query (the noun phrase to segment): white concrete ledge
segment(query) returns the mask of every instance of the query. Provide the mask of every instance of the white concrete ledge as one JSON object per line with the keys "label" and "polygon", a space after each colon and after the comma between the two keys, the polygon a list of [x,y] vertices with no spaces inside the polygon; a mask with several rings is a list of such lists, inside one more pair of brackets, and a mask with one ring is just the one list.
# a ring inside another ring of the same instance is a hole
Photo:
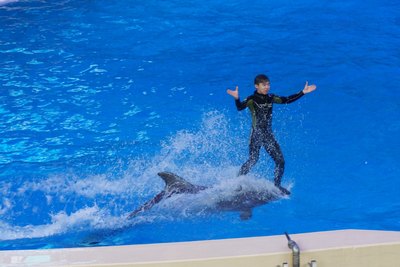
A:
{"label": "white concrete ledge", "polygon": [[[63,249],[0,251],[0,266],[50,266],[54,267],[63,266],[86,266],[90,267],[121,266],[147,266],[227,266],[231,267],[238,266],[254,267],[269,266],[275,267],[287,261],[291,265],[291,252],[287,245],[287,241],[285,235],[275,236],[204,241],[158,244],[119,246]],[[339,231],[320,232],[303,234],[294,234],[290,236],[298,244],[301,250],[301,267],[307,267],[309,262],[314,258],[319,266],[327,267],[353,267],[400,266],[400,232],[385,231],[343,230]]]}

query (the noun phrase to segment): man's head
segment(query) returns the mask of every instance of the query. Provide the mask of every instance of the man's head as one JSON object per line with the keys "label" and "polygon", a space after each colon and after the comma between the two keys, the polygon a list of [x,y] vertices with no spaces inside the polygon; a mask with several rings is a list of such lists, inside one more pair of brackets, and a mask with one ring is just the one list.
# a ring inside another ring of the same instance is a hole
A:
{"label": "man's head", "polygon": [[268,92],[270,88],[270,81],[268,77],[264,74],[260,74],[256,76],[254,80],[254,84],[256,89],[259,94],[266,95]]}

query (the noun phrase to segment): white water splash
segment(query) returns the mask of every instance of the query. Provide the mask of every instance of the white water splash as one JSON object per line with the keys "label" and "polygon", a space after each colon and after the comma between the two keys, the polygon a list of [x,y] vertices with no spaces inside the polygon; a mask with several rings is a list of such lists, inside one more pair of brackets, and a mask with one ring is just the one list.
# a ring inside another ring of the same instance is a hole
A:
{"label": "white water splash", "polygon": [[88,227],[94,229],[105,228],[110,227],[119,221],[121,218],[113,217],[108,215],[97,207],[93,206],[94,207],[87,207],[80,209],[74,213],[68,214],[64,212],[60,212],[51,216],[51,222],[47,224],[37,225],[33,225],[29,224],[25,226],[17,226],[8,224],[4,222],[0,221],[0,227],[1,231],[0,240],[9,240],[25,238],[33,238],[44,237],[64,233],[70,231],[75,231],[84,229]]}

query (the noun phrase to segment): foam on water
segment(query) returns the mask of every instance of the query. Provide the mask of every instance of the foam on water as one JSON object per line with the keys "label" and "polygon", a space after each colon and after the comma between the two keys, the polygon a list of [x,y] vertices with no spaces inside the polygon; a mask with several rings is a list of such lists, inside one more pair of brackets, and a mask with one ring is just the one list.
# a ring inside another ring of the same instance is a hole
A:
{"label": "foam on water", "polygon": [[0,226],[2,234],[1,239],[4,240],[28,238],[35,238],[49,236],[63,233],[77,231],[88,228],[109,227],[118,220],[105,214],[98,207],[94,206],[80,209],[75,212],[68,214],[62,211],[50,216],[52,221],[48,224],[34,225],[29,224],[24,226],[17,226],[2,222],[0,222]]}

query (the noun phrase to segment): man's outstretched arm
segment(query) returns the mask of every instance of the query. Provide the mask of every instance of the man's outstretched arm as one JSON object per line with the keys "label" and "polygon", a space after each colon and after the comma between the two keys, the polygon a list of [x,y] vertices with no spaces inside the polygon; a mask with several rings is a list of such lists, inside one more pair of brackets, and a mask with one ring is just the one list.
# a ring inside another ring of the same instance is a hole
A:
{"label": "man's outstretched arm", "polygon": [[316,89],[316,85],[312,84],[313,85],[308,85],[308,81],[307,80],[303,90],[299,92],[296,94],[291,95],[287,97],[275,96],[273,98],[274,103],[283,104],[288,104],[293,102],[297,100],[303,96],[303,95],[311,92],[315,90]]}
{"label": "man's outstretched arm", "polygon": [[239,96],[238,86],[236,86],[235,90],[233,90],[227,89],[227,93],[232,96],[235,100],[235,102],[236,106],[239,111],[245,109],[247,106],[247,102],[246,100],[242,102],[240,101]]}

